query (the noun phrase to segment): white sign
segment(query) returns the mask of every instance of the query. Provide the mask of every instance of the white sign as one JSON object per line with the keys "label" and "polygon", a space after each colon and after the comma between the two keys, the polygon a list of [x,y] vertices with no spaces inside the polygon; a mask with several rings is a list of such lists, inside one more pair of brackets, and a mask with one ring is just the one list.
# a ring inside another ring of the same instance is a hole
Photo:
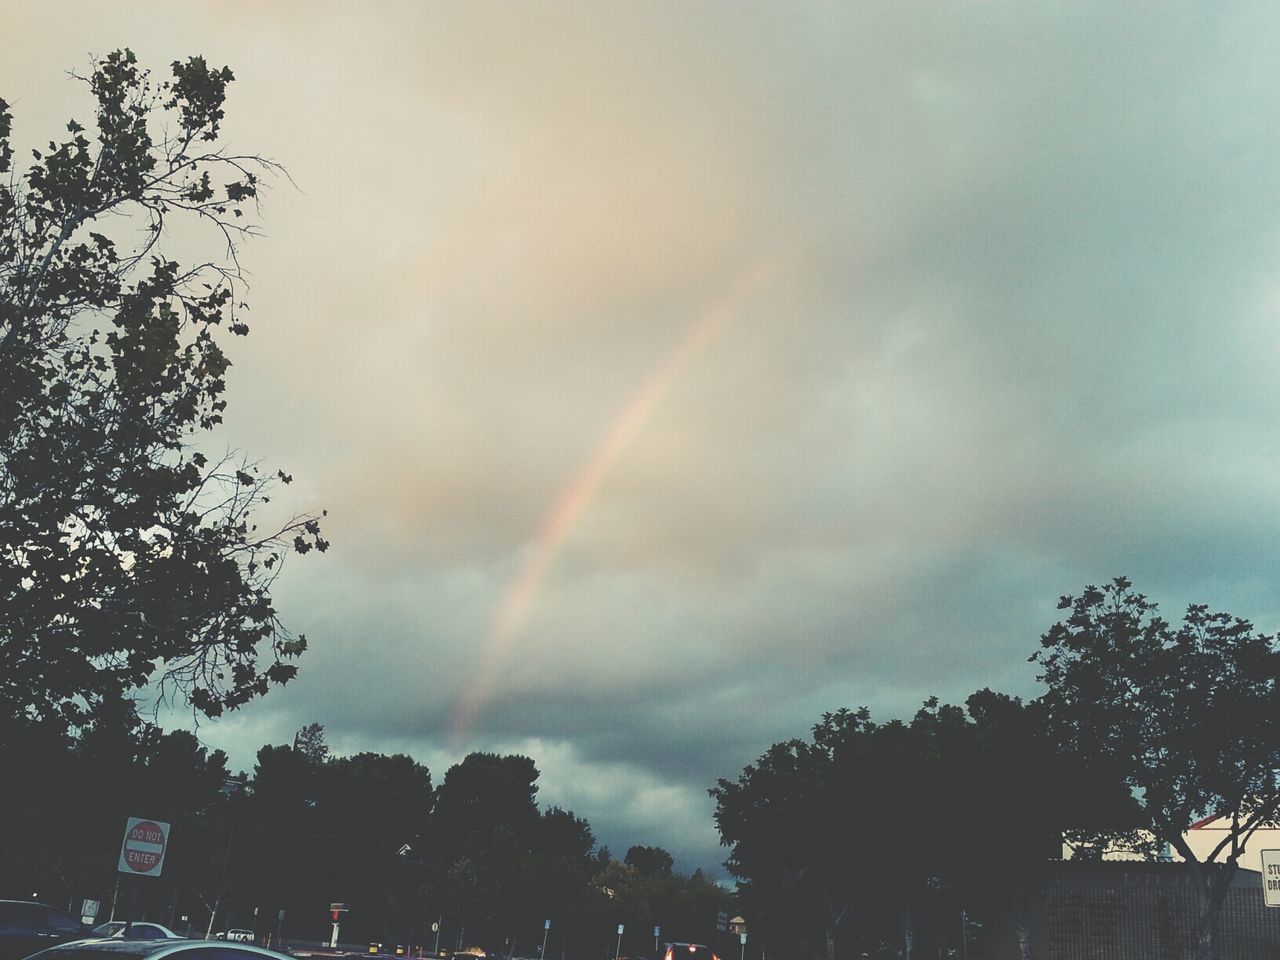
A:
{"label": "white sign", "polygon": [[549,930],[552,924],[550,919],[546,919],[544,923],[544,930]]}
{"label": "white sign", "polygon": [[624,924],[619,924],[617,928],[617,933],[620,937],[624,932]]}
{"label": "white sign", "polygon": [[661,926],[655,926],[653,930],[653,936],[656,938],[660,936],[661,930]]}
{"label": "white sign", "polygon": [[127,822],[118,865],[118,872],[132,875],[158,877],[162,870],[170,827],[169,823],[139,818],[129,818]]}
{"label": "white sign", "polygon": [[81,913],[82,920],[87,924],[92,922],[97,917],[100,907],[100,902],[96,900],[91,900],[85,899],[82,904]]}
{"label": "white sign", "polygon": [[1280,850],[1261,850],[1261,870],[1265,907],[1280,907]]}
{"label": "white sign", "polygon": [[747,940],[747,935],[745,932],[740,934],[740,944],[746,945]]}

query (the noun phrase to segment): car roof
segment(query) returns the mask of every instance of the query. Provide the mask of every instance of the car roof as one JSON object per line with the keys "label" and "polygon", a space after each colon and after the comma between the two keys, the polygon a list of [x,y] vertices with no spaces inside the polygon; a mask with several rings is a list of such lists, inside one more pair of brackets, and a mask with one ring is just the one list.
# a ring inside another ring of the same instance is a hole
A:
{"label": "car roof", "polygon": [[0,899],[0,904],[17,904],[27,906],[35,906],[48,907],[49,905],[42,902],[31,900],[22,900]]}
{"label": "car roof", "polygon": [[245,943],[188,939],[136,940],[124,940],[117,938],[94,938],[74,941],[49,948],[40,954],[50,960],[95,957],[135,960],[153,957],[157,960],[170,953],[198,947],[204,947],[235,951],[276,960],[290,960],[282,954]]}

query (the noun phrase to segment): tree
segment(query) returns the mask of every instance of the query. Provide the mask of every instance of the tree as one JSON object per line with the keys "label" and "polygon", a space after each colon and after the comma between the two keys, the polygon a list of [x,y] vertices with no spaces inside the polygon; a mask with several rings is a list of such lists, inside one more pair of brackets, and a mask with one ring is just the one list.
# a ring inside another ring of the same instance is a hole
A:
{"label": "tree", "polygon": [[1008,915],[1018,929],[1025,957],[1030,952],[1026,905],[1048,860],[1060,856],[1063,832],[1074,827],[1119,829],[1133,824],[1132,802],[1116,777],[1055,751],[1042,728],[1040,708],[985,689],[968,698],[967,709],[929,698],[910,721],[873,722],[866,708],[827,713],[814,728],[812,740],[776,744],[734,782],[722,780],[712,792],[722,841],[733,849],[726,866],[740,879],[744,906],[764,933],[797,928],[814,932],[828,958],[860,940],[863,950],[898,943],[907,960],[945,950],[959,935],[962,906],[979,913]]}
{"label": "tree", "polygon": [[950,783],[940,785],[948,797],[953,860],[942,869],[972,914],[982,917],[1005,916],[1013,925],[1024,960],[1032,956],[1030,901],[1040,886],[1049,861],[1061,857],[1064,836],[1133,830],[1138,822],[1137,806],[1116,771],[1057,749],[1046,731],[1044,704],[1040,701],[1026,702],[985,688],[966,699],[969,735],[957,754]]}
{"label": "tree", "polygon": [[487,847],[492,833],[501,828],[526,838],[532,838],[539,816],[536,800],[538,772],[533,760],[525,756],[472,753],[447,770],[437,794],[433,822],[436,849],[451,859],[478,848]]}
{"label": "tree", "polygon": [[[251,222],[263,175],[278,168],[258,156],[235,154],[217,145],[230,69],[213,69],[200,57],[172,63],[171,78],[155,85],[128,49],[107,55],[83,80],[95,100],[93,130],[70,120],[65,139],[33,152],[34,162],[20,175],[12,168],[11,113],[0,105],[0,215],[0,720],[7,724],[48,723],[79,731],[107,701],[129,700],[151,681],[161,696],[185,695],[194,709],[213,716],[292,678],[306,639],[290,634],[278,618],[270,592],[287,554],[327,549],[316,517],[306,516],[260,530],[255,520],[274,483],[291,479],[230,455],[209,456],[210,436],[225,410],[226,336],[248,333],[237,245],[256,232]],[[164,254],[169,235],[191,250],[212,237],[219,253],[180,264]]]}
{"label": "tree", "polygon": [[671,874],[674,863],[672,855],[661,847],[651,847],[639,845],[634,845],[628,849],[624,859],[625,864],[632,867],[642,876],[666,876]]}
{"label": "tree", "polygon": [[[715,818],[722,842],[732,850],[725,866],[737,877],[750,881],[760,898],[783,905],[787,913],[816,920],[827,960],[833,959],[850,913],[857,908],[867,887],[865,869],[848,844],[849,822],[860,822],[860,809],[852,796],[845,810],[839,810],[839,796],[831,776],[833,765],[830,753],[820,744],[793,740],[773,745],[735,781],[721,780],[710,792],[716,803]],[[859,729],[872,726],[866,712],[841,714]],[[803,938],[806,930],[802,927],[796,931]]]}
{"label": "tree", "polygon": [[[1198,605],[1189,606],[1178,628],[1158,616],[1156,605],[1131,589],[1131,582],[1120,576],[1101,589],[1088,585],[1078,597],[1062,596],[1058,607],[1071,613],[1042,636],[1042,648],[1031,659],[1041,665],[1050,730],[1063,749],[1116,766],[1139,804],[1150,847],[1168,843],[1187,863],[1199,897],[1198,946],[1201,958],[1217,960],[1223,955],[1218,919],[1246,841],[1261,826],[1275,822],[1280,801],[1275,778],[1280,765],[1280,733],[1274,721],[1280,713],[1280,655],[1274,637],[1258,633],[1248,621]],[[1229,826],[1221,842],[1205,856],[1197,856],[1183,836],[1192,823],[1206,814],[1221,814]]]}
{"label": "tree", "polygon": [[330,752],[325,739],[324,726],[319,723],[312,723],[304,726],[295,733],[293,748],[315,764],[323,764],[326,760]]}

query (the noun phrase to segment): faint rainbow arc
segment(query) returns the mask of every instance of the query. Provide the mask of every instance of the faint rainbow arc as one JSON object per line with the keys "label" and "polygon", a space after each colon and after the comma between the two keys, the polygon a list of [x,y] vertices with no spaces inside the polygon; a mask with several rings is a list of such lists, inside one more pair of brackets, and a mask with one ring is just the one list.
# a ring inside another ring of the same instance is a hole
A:
{"label": "faint rainbow arc", "polygon": [[764,260],[740,276],[713,303],[693,320],[685,334],[618,412],[598,444],[544,518],[532,550],[504,592],[485,642],[479,674],[462,695],[450,726],[454,740],[464,736],[492,692],[497,672],[506,658],[559,549],[598,490],[603,480],[670,390],[678,375],[721,334],[753,294],[777,272],[777,259]]}

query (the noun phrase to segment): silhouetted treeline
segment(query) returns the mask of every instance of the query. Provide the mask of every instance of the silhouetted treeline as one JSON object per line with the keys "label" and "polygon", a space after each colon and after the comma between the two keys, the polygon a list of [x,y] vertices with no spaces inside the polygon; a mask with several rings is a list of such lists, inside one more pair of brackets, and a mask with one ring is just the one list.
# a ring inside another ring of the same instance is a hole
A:
{"label": "silhouetted treeline", "polygon": [[[1028,909],[1065,842],[1085,856],[1099,857],[1110,843],[1151,858],[1175,852],[1197,898],[1195,955],[1202,960],[1222,960],[1221,912],[1250,838],[1262,826],[1280,825],[1280,727],[1280,644],[1246,620],[1192,603],[1178,625],[1159,616],[1156,606],[1122,577],[1058,600],[1064,618],[1044,633],[1033,657],[1046,691],[1030,702],[982,689],[958,707],[930,699],[910,721],[875,722],[866,709],[825,714],[809,739],[775,743],[735,780],[722,779],[711,792],[729,869],[740,879],[739,906],[751,925],[753,955],[808,957],[981,957],[982,929],[1001,924],[1018,943],[1023,960],[1042,953],[1034,945]],[[1198,819],[1219,814],[1221,838],[1213,850],[1193,850],[1186,833]]]}
{"label": "silhouetted treeline", "polygon": [[[0,794],[0,897],[31,898],[78,910],[83,898],[102,900],[100,919],[125,916],[136,883],[140,914],[196,936],[235,927],[255,929],[261,939],[327,940],[330,902],[349,904],[341,925],[341,941],[436,946],[432,923],[440,923],[440,949],[476,944],[505,953],[537,955],[548,918],[547,956],[597,956],[616,947],[616,926],[626,924],[623,953],[652,952],[652,926],[662,925],[665,937],[710,941],[729,894],[697,872],[689,878],[672,872],[672,857],[661,848],[636,845],[620,863],[599,845],[587,821],[568,810],[537,805],[538,769],[529,757],[474,753],[448,770],[437,786],[429,769],[405,755],[330,756],[318,725],[302,729],[292,744],[263,746],[251,772],[233,774],[222,751],[207,751],[189,731],[165,732],[123,716],[100,722],[75,739],[34,726],[0,735],[0,766],[10,787]],[[162,878],[117,880],[116,866],[123,825],[129,815],[170,821],[172,833]]]}

